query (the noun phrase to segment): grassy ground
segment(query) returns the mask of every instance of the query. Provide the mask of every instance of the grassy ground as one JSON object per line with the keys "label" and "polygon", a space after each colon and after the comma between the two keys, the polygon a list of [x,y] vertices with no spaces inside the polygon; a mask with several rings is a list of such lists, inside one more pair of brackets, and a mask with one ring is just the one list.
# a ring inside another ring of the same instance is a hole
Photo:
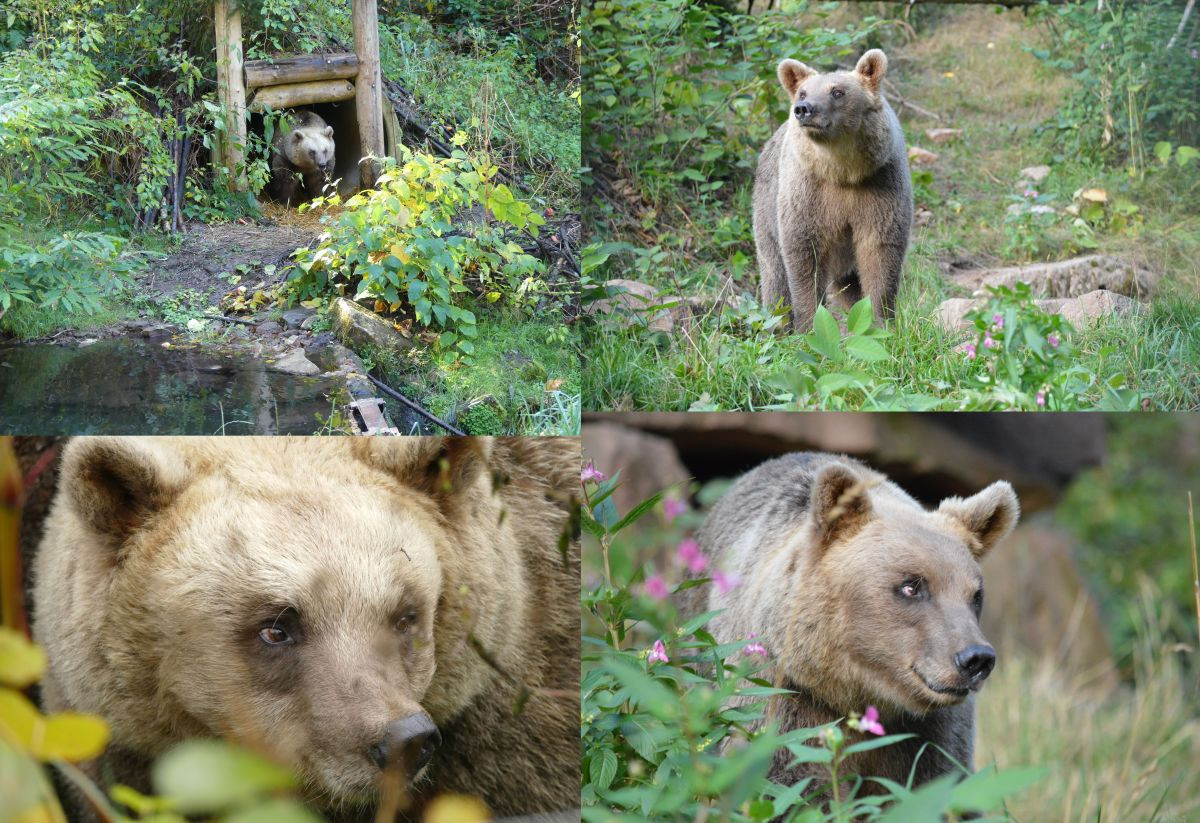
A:
{"label": "grassy ground", "polygon": [[[1129,255],[1165,273],[1160,291],[1145,315],[1105,321],[1076,335],[1071,364],[1090,377],[1079,391],[1082,406],[1192,409],[1200,407],[1200,220],[1197,187],[1177,173],[1152,171],[1140,180],[1062,155],[1042,126],[1069,90],[1070,76],[1039,61],[1026,48],[1039,46],[1046,32],[1025,23],[1019,12],[994,13],[991,9],[953,9],[918,30],[914,39],[890,30],[883,43],[891,59],[889,75],[902,97],[944,116],[941,122],[900,109],[909,143],[936,151],[941,157],[917,185],[917,205],[933,212],[928,224],[915,228],[899,297],[898,317],[883,340],[888,358],[855,364],[857,383],[829,395],[798,388],[796,370],[812,359],[811,347],[801,340],[771,332],[769,318],[751,302],[756,286],[749,202],[749,170],[736,175],[716,197],[683,187],[665,189],[641,173],[636,160],[620,157],[617,195],[605,196],[595,240],[628,242],[634,250],[617,251],[594,275],[599,280],[621,276],[649,283],[668,296],[734,296],[735,308],[715,309],[668,334],[648,330],[643,314],[590,324],[585,333],[585,407],[591,409],[710,409],[899,407],[961,409],[1005,407],[979,398],[978,366],[952,350],[967,338],[942,331],[932,320],[940,301],[958,295],[942,275],[946,264],[1001,265],[1029,260],[1061,259],[1082,251],[1068,217],[1048,226],[1005,222],[1006,208],[1021,196],[1019,169],[1045,163],[1053,168],[1038,194],[1060,210],[1071,204],[1076,189],[1098,187],[1137,206],[1135,230],[1096,232],[1097,250]],[[964,129],[962,140],[933,146],[923,132],[936,126]],[[862,10],[843,8],[824,24],[842,24],[862,17]],[[769,131],[754,124],[735,123],[730,129]],[[828,365],[818,362],[806,371],[818,377]],[[822,23],[812,15],[799,19],[800,26]],[[1120,398],[1108,389],[1115,385],[1127,389]]]}

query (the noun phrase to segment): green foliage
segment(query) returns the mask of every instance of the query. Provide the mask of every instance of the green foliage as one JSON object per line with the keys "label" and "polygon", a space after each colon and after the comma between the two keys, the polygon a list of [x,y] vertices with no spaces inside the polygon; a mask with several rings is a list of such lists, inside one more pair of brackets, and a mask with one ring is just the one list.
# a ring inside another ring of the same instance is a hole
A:
{"label": "green foliage", "polygon": [[1117,0],[1100,5],[1083,3],[1040,7],[1034,11],[1056,32],[1054,50],[1033,50],[1034,55],[1055,67],[1072,72],[1075,89],[1067,104],[1059,109],[1054,127],[1059,137],[1081,155],[1107,154],[1136,174],[1144,171],[1148,162],[1148,147],[1161,140],[1194,145],[1200,140],[1200,61],[1195,58],[1194,46],[1184,36],[1167,49],[1181,18],[1180,4],[1171,0]]}
{"label": "green foliage", "polygon": [[465,411],[461,417],[462,429],[470,435],[485,436],[499,435],[504,433],[503,422],[497,410],[487,403],[479,403]]}
{"label": "green foliage", "polygon": [[[683,617],[666,593],[665,571],[655,573],[643,563],[628,529],[643,526],[665,496],[660,492],[621,514],[611,498],[619,480],[585,471],[582,523],[591,552],[585,559],[595,582],[582,593],[584,662],[581,682],[582,819],[599,823],[614,820],[686,821],[713,817],[733,821],[934,820],[947,811],[955,815],[990,810],[1044,776],[1041,769],[984,770],[963,780],[955,774],[921,787],[878,781],[883,794],[868,794],[864,789],[870,778],[847,773],[846,760],[857,752],[893,744],[910,736],[902,734],[869,739],[853,731],[857,720],[783,732],[766,716],[769,703],[791,693],[769,683],[769,651],[744,640],[720,644],[705,628],[716,612]],[[822,764],[829,777],[782,787],[766,778],[776,751],[786,748],[796,763]],[[662,510],[666,528],[651,532],[659,546],[679,538],[678,524],[699,522],[690,512],[674,521]],[[700,577],[674,585],[674,596],[711,582]]]}
{"label": "green foliage", "polygon": [[297,263],[289,277],[289,287],[300,300],[331,298],[349,285],[360,296],[371,296],[396,309],[406,306],[419,326],[440,330],[439,345],[470,360],[475,350],[476,314],[464,306],[468,276],[478,281],[483,291],[499,293],[532,277],[539,265],[516,244],[505,239],[499,225],[480,226],[471,233],[458,233],[451,222],[462,212],[478,205],[487,208],[499,224],[536,233],[545,220],[502,184],[494,183],[495,167],[456,150],[454,158],[444,159],[404,149],[400,163],[388,162],[374,189],[353,196],[343,204],[338,196],[318,199],[311,206],[345,205],[328,220],[329,229],[314,249],[300,249],[295,255]]}
{"label": "green foliage", "polygon": [[0,317],[18,301],[70,312],[96,313],[101,309],[101,299],[128,286],[130,274],[142,268],[144,255],[128,250],[125,238],[100,232],[67,232],[43,241],[28,242],[29,229],[0,220]]}

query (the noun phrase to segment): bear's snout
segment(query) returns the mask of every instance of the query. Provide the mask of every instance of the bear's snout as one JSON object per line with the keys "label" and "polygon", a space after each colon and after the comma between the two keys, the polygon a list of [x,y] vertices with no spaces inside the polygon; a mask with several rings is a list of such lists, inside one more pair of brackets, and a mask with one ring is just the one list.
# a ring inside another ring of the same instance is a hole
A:
{"label": "bear's snout", "polygon": [[980,685],[990,674],[995,664],[996,656],[994,649],[988,645],[973,644],[969,646],[956,654],[954,658],[955,665],[959,673],[965,678],[969,680],[972,687]]}
{"label": "bear's snout", "polygon": [[404,767],[411,778],[419,774],[428,764],[441,741],[441,735],[429,715],[424,712],[417,712],[389,723],[385,729],[382,737],[370,746],[368,753],[373,762],[382,770],[398,763]]}
{"label": "bear's snout", "polygon": [[794,108],[794,115],[802,122],[809,120],[816,114],[816,107],[807,101],[799,101]]}

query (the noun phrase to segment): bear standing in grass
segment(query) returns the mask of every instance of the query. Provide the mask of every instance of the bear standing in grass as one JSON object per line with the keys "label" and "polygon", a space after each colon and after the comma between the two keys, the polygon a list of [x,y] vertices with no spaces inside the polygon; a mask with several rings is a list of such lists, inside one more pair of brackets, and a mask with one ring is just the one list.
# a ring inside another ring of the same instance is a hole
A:
{"label": "bear standing in grass", "polygon": [[893,315],[913,214],[913,199],[904,138],[899,121],[879,90],[888,65],[885,53],[874,48],[863,55],[852,72],[819,73],[797,60],[782,60],[777,75],[791,101],[791,115],[768,141],[758,161],[753,195],[755,240],[760,276],[760,296],[764,307],[790,306],[792,330],[802,333],[811,329],[817,305],[826,296],[846,309],[864,296],[869,297],[879,323]]}
{"label": "bear standing in grass", "polygon": [[579,478],[580,441],[564,438],[190,438],[77,438],[65,449],[57,496],[35,564],[34,636],[49,656],[42,698],[47,709],[98,713],[111,724],[112,744],[95,772],[147,791],[149,762],[182,739],[222,737],[265,753],[296,771],[311,802],[336,819],[373,819],[380,780],[391,778],[408,787],[414,820],[432,794],[450,791],[478,796],[499,816],[574,809],[579,803],[579,557],[571,512]]}
{"label": "bear standing in grass", "polygon": [[295,110],[284,115],[274,138],[271,159],[271,179],[267,191],[273,199],[286,205],[294,205],[321,195],[324,185],[330,181],[335,164],[335,145],[332,128],[319,116],[309,110]]}
{"label": "bear standing in grass", "polygon": [[[905,785],[914,766],[917,785],[957,768],[932,745],[939,747],[968,769],[972,768],[974,711],[972,695],[990,674],[996,658],[978,626],[984,587],[978,561],[1013,529],[1020,512],[1012,486],[1000,480],[968,499],[949,498],[931,513],[882,475],[849,458],[819,453],[796,453],[765,463],[737,481],[709,514],[699,537],[715,568],[742,578],[739,585],[724,593],[713,586],[701,611],[724,609],[708,626],[719,643],[741,642],[754,634],[773,660],[767,678],[797,693],[775,698],[767,715],[784,730],[817,727],[875,705],[887,733],[914,733],[913,739],[851,756],[847,769],[867,777],[884,777]],[[789,750],[777,751],[770,778],[789,786],[810,775],[820,780],[828,776],[823,764],[793,764]]]}

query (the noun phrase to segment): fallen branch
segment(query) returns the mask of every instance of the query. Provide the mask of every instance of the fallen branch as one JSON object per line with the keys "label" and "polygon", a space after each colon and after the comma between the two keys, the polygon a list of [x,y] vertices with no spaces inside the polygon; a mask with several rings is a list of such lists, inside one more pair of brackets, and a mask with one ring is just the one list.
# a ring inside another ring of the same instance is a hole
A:
{"label": "fallen branch", "polygon": [[1194,8],[1195,0],[1188,0],[1187,4],[1184,10],[1182,18],[1176,31],[1167,44],[1167,49],[1171,49],[1174,45],[1179,37],[1185,29],[1187,22]]}

